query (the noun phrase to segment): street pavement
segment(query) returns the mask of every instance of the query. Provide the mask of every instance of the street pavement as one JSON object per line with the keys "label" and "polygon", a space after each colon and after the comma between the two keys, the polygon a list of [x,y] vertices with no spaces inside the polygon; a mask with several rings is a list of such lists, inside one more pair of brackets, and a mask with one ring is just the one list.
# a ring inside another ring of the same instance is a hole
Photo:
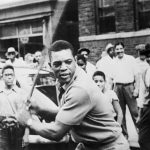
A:
{"label": "street pavement", "polygon": [[129,140],[128,138],[130,146],[132,147],[139,148],[138,139],[138,135],[135,127],[130,114],[128,107],[127,108],[126,118],[127,124],[127,128],[129,135]]}

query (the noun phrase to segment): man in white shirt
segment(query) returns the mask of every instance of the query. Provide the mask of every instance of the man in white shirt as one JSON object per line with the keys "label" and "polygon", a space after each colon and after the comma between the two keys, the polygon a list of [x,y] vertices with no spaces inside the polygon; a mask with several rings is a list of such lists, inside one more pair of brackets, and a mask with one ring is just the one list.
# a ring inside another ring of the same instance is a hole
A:
{"label": "man in white shirt", "polygon": [[[143,92],[142,96],[143,96],[142,108],[140,110],[139,118],[138,122],[139,134],[139,139],[140,149],[143,150],[149,150],[150,146],[150,125],[149,127],[150,119],[149,120],[150,112],[150,65],[145,71],[143,74],[142,78],[144,82],[143,87]],[[145,52],[144,52],[147,59],[149,59],[150,57],[150,51],[149,44],[146,44],[145,48]]]}
{"label": "man in white shirt", "polygon": [[143,80],[143,75],[145,72],[149,67],[149,65],[146,60],[147,56],[147,52],[148,53],[145,49],[145,44],[140,44],[136,46],[135,49],[137,50],[138,56],[136,59],[137,64],[138,64],[140,76],[140,82],[139,93],[139,97],[137,99],[137,103],[139,108],[142,108],[143,106],[143,100],[145,92],[145,84]]}
{"label": "man in white shirt", "polygon": [[116,58],[114,60],[114,68],[113,77],[115,84],[115,90],[117,94],[120,101],[120,105],[122,109],[123,115],[123,124],[122,122],[123,131],[124,135],[128,138],[128,135],[126,125],[126,118],[125,120],[126,112],[126,105],[128,106],[134,123],[136,126],[136,120],[138,116],[138,111],[136,98],[138,97],[139,91],[139,76],[138,67],[135,59],[133,56],[127,55],[124,52],[124,44],[121,42],[120,42],[115,45]]}
{"label": "man in white shirt", "polygon": [[113,45],[110,43],[108,43],[105,49],[106,55],[107,56],[102,57],[96,64],[97,71],[98,70],[104,72],[106,76],[106,83],[107,81],[106,86],[109,88],[107,89],[111,89],[112,85],[112,74],[114,66],[113,67],[114,61],[113,63],[114,53],[114,45]]}

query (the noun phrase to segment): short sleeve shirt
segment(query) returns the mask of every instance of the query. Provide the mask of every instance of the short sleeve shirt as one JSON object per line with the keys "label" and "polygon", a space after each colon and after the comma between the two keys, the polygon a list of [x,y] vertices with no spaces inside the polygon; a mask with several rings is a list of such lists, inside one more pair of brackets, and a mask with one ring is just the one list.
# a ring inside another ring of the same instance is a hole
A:
{"label": "short sleeve shirt", "polygon": [[119,100],[117,94],[112,90],[106,90],[104,93],[105,96],[108,101],[112,106],[112,110],[113,116],[116,116],[116,114],[114,110],[113,106],[112,102],[113,104],[113,101],[118,101],[119,103]]}
{"label": "short sleeve shirt", "polygon": [[6,92],[5,88],[1,86],[0,89],[0,115],[4,116],[11,115],[15,114],[22,106],[22,105],[27,99],[27,95],[25,91],[21,89],[16,86],[13,87],[9,92],[10,93]]}
{"label": "short sleeve shirt", "polygon": [[73,126],[72,127],[71,134],[73,138],[76,142],[103,142],[107,142],[115,140],[120,134],[121,132],[121,128],[119,124],[114,120],[111,110],[111,105],[105,98],[104,94],[99,91],[99,89],[92,79],[89,78],[84,71],[77,67],[77,69],[74,77],[70,84],[68,85],[62,98],[60,104],[60,109],[56,117],[56,121],[58,121],[64,124]]}

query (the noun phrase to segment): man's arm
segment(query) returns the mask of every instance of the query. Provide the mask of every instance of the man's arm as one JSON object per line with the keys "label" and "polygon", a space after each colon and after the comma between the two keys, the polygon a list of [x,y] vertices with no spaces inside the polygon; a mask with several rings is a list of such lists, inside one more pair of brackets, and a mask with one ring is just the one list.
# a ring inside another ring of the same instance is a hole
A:
{"label": "man's arm", "polygon": [[[63,124],[63,123],[57,121],[49,123],[44,123],[38,122],[34,120],[28,120],[27,122],[27,126],[31,129],[33,130],[39,135],[45,138],[52,140],[58,141],[62,139],[71,128],[71,126]],[[28,123],[29,121],[29,125]]]}
{"label": "man's arm", "polygon": [[138,64],[135,59],[135,57],[133,63],[134,77],[134,88],[133,95],[134,97],[138,97],[139,95],[140,79],[140,73]]}
{"label": "man's arm", "polygon": [[121,125],[122,124],[123,116],[121,108],[118,100],[113,100],[112,103],[114,109],[117,115],[117,122]]}
{"label": "man's arm", "polygon": [[135,80],[134,87],[133,95],[134,97],[138,97],[139,93],[140,81],[140,74],[138,72],[135,76]]}

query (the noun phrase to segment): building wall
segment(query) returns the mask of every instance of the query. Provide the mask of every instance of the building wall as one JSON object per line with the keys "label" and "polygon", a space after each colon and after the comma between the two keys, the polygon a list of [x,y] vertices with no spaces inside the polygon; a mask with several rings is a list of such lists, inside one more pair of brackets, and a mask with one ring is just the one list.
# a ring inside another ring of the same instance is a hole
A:
{"label": "building wall", "polygon": [[82,36],[91,35],[95,35],[96,33],[95,18],[96,20],[95,12],[96,14],[95,5],[95,1],[93,0],[78,0],[78,12],[79,16],[78,14],[79,18],[79,35]]}
{"label": "building wall", "polygon": [[118,42],[123,42],[125,45],[125,53],[132,55],[136,57],[137,54],[135,48],[136,45],[144,43],[149,43],[150,39],[150,36],[149,35],[145,35],[143,36],[139,36],[133,37],[135,36],[125,37],[121,37],[117,38],[117,37],[112,38],[104,39],[88,40],[80,41],[80,47],[86,47],[90,49],[91,51],[89,58],[89,62],[90,61],[94,64],[100,59],[102,51],[104,51],[107,44],[110,42],[113,44],[117,43]]}
{"label": "building wall", "polygon": [[135,0],[117,0],[115,4],[115,11],[116,27],[116,32],[118,32],[125,31],[123,32],[129,31],[133,31],[134,29],[134,13],[133,9],[134,11],[133,7],[134,9],[133,3],[134,5],[133,1]]}
{"label": "building wall", "polygon": [[[116,32],[99,35],[97,35],[96,26],[96,8],[95,10],[96,1],[94,0],[78,0],[79,4],[78,6],[79,12],[79,32],[80,38],[79,36],[80,47],[85,47],[90,48],[91,51],[89,59],[95,64],[98,59],[99,59],[101,54],[105,47],[110,41],[114,44],[118,42],[118,41],[122,41],[125,45],[126,49],[126,53],[129,54],[136,56],[135,46],[138,44],[145,43],[149,43],[150,41],[150,34],[149,29],[139,31],[135,31],[138,29],[138,13],[134,10],[138,8],[134,6],[137,4],[137,0],[116,0],[115,3],[115,14],[116,23],[115,21],[116,27]],[[148,7],[147,5],[144,6]]]}
{"label": "building wall", "polygon": [[[68,0],[68,1],[65,6],[64,3],[64,2],[57,3],[57,8],[55,8],[56,12],[55,13],[52,17],[52,23],[53,31],[55,31],[54,35],[53,36],[53,41],[60,40],[64,40],[69,41],[74,47],[76,51],[79,47],[79,43],[78,39],[79,35],[78,26],[78,4],[76,0]],[[60,15],[59,17],[57,12],[61,12],[61,17]]]}

